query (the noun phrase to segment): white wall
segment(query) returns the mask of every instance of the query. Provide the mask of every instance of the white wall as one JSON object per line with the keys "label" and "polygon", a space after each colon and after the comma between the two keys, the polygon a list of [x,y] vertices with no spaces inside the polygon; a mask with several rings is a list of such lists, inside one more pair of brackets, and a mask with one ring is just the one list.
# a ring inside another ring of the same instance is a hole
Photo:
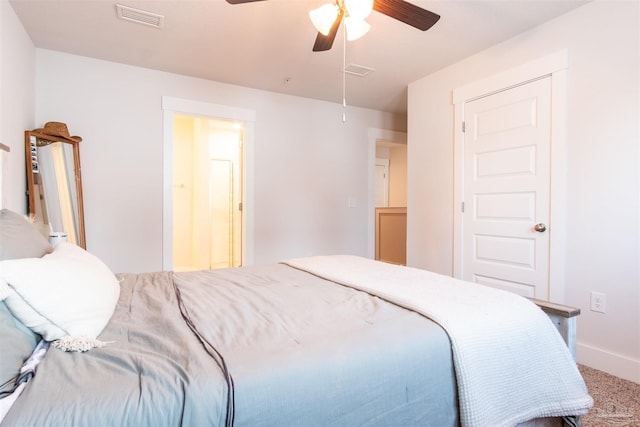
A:
{"label": "white wall", "polygon": [[8,170],[5,174],[7,182],[3,184],[3,196],[4,207],[20,213],[27,213],[24,149],[24,130],[34,129],[35,79],[35,49],[30,39],[7,0],[0,0],[0,142],[10,147]]}
{"label": "white wall", "polygon": [[[639,174],[640,116],[640,4],[636,1],[617,1],[597,0],[537,28],[412,83],[409,88],[409,115],[408,264],[452,275],[453,191],[453,110],[451,95],[453,89],[487,77],[566,48],[569,54],[568,87],[568,128],[566,178],[567,187],[566,212],[566,303],[581,308],[582,313],[578,321],[578,361],[640,383],[640,240],[639,217],[640,178]],[[593,290],[603,292],[607,295],[607,314],[589,311],[589,293]]]}
{"label": "white wall", "polygon": [[[267,263],[290,257],[330,253],[367,255],[368,127],[406,131],[406,118],[372,110],[348,108],[346,124],[341,122],[341,105],[262,91],[108,62],[48,50],[36,49],[36,124],[52,121],[66,122],[72,134],[83,136],[84,141],[80,145],[86,220],[87,248],[101,258],[115,271],[153,271],[162,269],[163,131],[161,96],[167,96],[249,109],[256,112],[254,135],[254,201],[246,201],[254,216],[254,264]],[[348,198],[355,198],[356,208],[348,208]]]}

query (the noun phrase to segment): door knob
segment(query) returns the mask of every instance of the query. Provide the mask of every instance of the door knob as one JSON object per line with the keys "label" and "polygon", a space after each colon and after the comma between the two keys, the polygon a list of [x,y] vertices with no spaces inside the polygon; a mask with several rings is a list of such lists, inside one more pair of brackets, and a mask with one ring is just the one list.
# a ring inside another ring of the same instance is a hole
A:
{"label": "door knob", "polygon": [[534,225],[534,230],[538,232],[545,232],[546,230],[546,225],[542,223],[541,223]]}

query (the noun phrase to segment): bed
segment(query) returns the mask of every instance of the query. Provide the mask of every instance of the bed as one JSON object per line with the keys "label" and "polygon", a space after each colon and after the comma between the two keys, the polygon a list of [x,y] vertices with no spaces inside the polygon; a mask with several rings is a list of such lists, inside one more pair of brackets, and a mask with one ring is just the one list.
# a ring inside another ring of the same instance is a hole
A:
{"label": "bed", "polygon": [[[0,271],[0,329],[3,383],[9,400],[1,426],[510,426],[543,422],[576,425],[592,403],[569,350],[549,318],[530,301],[511,294],[427,272],[351,256],[331,256],[291,259],[277,264],[195,272],[163,272],[113,275],[100,260],[77,246],[62,242],[52,249],[9,212],[2,211],[2,233]],[[43,358],[36,368],[22,363],[34,352]]]}

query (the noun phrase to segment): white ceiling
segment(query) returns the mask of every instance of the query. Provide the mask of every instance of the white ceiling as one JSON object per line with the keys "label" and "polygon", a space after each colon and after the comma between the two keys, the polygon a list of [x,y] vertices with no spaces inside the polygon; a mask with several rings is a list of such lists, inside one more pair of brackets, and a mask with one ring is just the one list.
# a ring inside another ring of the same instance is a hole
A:
{"label": "white ceiling", "polygon": [[[316,32],[308,17],[308,11],[330,0],[272,0],[232,5],[223,0],[9,0],[36,47],[48,49],[271,91],[342,103],[342,29],[338,34],[332,50],[325,52],[311,52]],[[407,85],[411,82],[580,6],[590,0],[408,0],[414,4],[441,15],[440,21],[425,33],[375,11],[367,20],[373,27],[363,39],[347,43],[346,63],[366,66],[377,70],[365,77],[346,75],[347,104],[391,112],[406,113]],[[117,19],[116,3],[164,15],[164,27],[160,29]]]}

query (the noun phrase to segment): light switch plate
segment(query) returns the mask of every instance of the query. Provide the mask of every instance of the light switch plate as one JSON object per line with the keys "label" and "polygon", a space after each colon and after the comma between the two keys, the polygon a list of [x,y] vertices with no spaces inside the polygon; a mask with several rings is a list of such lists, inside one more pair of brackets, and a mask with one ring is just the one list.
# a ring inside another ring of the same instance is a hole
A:
{"label": "light switch plate", "polygon": [[597,312],[606,313],[606,296],[604,293],[592,291],[590,295],[591,310]]}

